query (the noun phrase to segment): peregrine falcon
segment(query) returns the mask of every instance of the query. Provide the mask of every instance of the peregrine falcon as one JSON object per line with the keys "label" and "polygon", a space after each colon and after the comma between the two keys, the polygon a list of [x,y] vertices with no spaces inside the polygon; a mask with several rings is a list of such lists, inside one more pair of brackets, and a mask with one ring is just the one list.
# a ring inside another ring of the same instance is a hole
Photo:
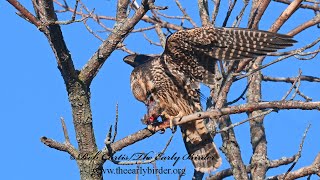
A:
{"label": "peregrine falcon", "polygon": [[[156,122],[158,117],[162,117],[162,122],[167,122],[177,117],[182,117],[202,110],[200,102],[199,84],[213,85],[214,63],[217,60],[240,60],[246,58],[254,58],[258,56],[264,56],[271,52],[291,46],[296,42],[291,36],[264,31],[238,28],[225,28],[201,27],[199,28],[187,29],[178,31],[172,34],[167,38],[164,52],[159,56],[152,57],[145,55],[130,55],[125,57],[124,61],[134,67],[131,76],[131,89],[136,99],[144,103],[147,107],[146,119],[148,124],[152,124]],[[189,122],[179,126],[181,130],[186,149],[196,170],[202,172],[206,172],[214,170],[221,165],[221,159],[211,136],[206,127],[204,119]]]}

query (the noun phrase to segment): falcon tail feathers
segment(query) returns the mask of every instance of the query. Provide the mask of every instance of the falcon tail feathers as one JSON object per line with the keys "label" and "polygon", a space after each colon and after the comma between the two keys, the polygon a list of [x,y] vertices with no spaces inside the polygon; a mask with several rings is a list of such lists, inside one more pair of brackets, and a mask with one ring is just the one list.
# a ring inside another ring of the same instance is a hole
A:
{"label": "falcon tail feathers", "polygon": [[196,171],[205,172],[213,171],[220,167],[222,163],[222,161],[217,149],[210,136],[209,134],[210,139],[202,140],[201,142],[193,144],[185,141],[185,145],[189,155],[189,157],[192,162],[194,166]]}
{"label": "falcon tail feathers", "polygon": [[188,124],[188,129],[185,129],[183,124],[180,126],[181,128],[185,146],[189,155],[189,158],[192,162],[196,171],[204,172],[208,172],[213,171],[220,167],[222,163],[222,161],[217,148],[216,147],[211,136],[208,132],[205,126],[201,127],[202,123],[204,126],[204,124],[203,120],[198,120],[198,122],[194,123],[194,131],[192,131],[190,127],[192,124]]}

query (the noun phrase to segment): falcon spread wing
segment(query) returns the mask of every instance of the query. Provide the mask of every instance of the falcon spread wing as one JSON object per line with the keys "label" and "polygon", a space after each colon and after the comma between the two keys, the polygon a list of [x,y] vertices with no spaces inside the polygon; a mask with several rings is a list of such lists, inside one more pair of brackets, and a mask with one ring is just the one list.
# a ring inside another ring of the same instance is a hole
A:
{"label": "falcon spread wing", "polygon": [[[178,31],[167,38],[165,49],[161,56],[152,57],[144,55],[130,55],[125,57],[124,61],[134,67],[131,77],[131,89],[136,99],[144,103],[147,107],[147,123],[151,123],[161,115],[163,121],[170,120],[176,117],[181,117],[201,110],[199,88],[199,83],[211,84],[214,71],[213,65],[215,60],[239,60],[245,58],[252,58],[264,55],[292,45],[296,41],[290,36],[263,31],[237,28],[224,28],[203,27]],[[221,165],[221,159],[217,149],[205,125],[204,120],[198,120],[184,124],[180,126],[186,148],[197,171],[205,172],[213,170],[217,168]]]}

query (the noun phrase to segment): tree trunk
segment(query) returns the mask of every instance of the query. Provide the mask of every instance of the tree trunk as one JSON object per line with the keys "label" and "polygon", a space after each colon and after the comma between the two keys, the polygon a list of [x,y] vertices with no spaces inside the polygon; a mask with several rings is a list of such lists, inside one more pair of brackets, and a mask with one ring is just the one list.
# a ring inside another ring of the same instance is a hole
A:
{"label": "tree trunk", "polygon": [[92,123],[92,114],[90,104],[90,88],[85,84],[79,80],[76,80],[71,83],[71,85],[67,85],[67,89],[69,94],[69,100],[71,104],[72,110],[74,128],[76,129],[76,138],[78,143],[79,157],[75,157],[80,171],[81,180],[103,180],[102,171],[102,159],[97,158],[98,151],[96,143]]}

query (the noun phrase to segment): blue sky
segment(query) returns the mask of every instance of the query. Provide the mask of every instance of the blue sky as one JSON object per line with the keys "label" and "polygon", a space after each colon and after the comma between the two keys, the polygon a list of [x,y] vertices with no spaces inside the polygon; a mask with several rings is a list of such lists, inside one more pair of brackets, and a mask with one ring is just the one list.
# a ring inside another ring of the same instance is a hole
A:
{"label": "blue sky", "polygon": [[[58,70],[54,56],[45,37],[32,25],[25,21],[15,14],[15,9],[3,0],[0,4],[0,17],[2,17],[1,40],[2,68],[0,72],[1,82],[0,96],[1,100],[0,109],[2,123],[0,133],[1,148],[0,153],[3,162],[0,179],[79,179],[78,169],[75,161],[71,160],[68,154],[48,148],[40,142],[40,136],[46,136],[59,141],[64,140],[59,118],[64,116],[72,143],[76,146],[75,135],[71,115],[71,111],[63,80]],[[104,146],[104,139],[110,125],[114,124],[116,103],[119,102],[119,123],[117,140],[146,127],[139,120],[145,112],[145,106],[134,98],[130,91],[129,78],[132,68],[122,62],[122,58],[127,54],[116,50],[108,59],[91,85],[93,121],[97,144],[100,149]],[[308,124],[312,125],[305,142],[301,158],[295,168],[311,164],[314,158],[320,150],[320,144],[318,138],[320,134],[320,115],[318,111],[302,111],[294,110],[274,113],[266,117],[265,123],[268,145],[268,158],[275,159],[295,154],[298,150],[302,135]],[[81,22],[67,26],[62,26],[64,37],[73,58],[76,68],[81,68],[95,51],[101,42],[88,33]],[[319,68],[319,57],[311,61],[301,61],[291,58],[263,70],[266,75],[296,77],[300,67],[304,75],[320,76]],[[161,152],[172,132],[168,131],[162,135],[158,134],[135,144],[122,150],[119,154],[129,155],[135,152]],[[162,49],[151,45],[143,39],[143,34],[135,34],[126,38],[125,45],[139,53],[161,53]],[[247,165],[252,153],[248,123],[235,128],[244,161]],[[263,82],[263,100],[280,100],[289,88],[290,84]],[[260,24],[260,29],[267,29],[286,6],[272,2]],[[285,33],[313,16],[313,11],[299,10],[279,31]],[[186,168],[186,174],[185,179],[190,179],[193,172],[191,161],[180,161],[173,167],[170,161],[165,162],[156,162],[159,168]],[[319,29],[311,28],[302,34],[295,37],[299,42],[296,47],[306,46],[318,37]],[[89,8],[97,7],[95,13],[114,15],[114,1],[99,1],[96,5],[87,1]],[[177,132],[166,154],[171,155],[176,152],[182,156],[186,153],[182,140],[180,132]],[[302,82],[301,91],[319,102],[319,84],[314,83]],[[246,82],[243,80],[235,83],[228,98],[233,101],[244,88]],[[184,4],[190,14],[199,25],[199,21],[196,2],[188,4]],[[135,179],[135,175],[112,175],[104,174],[105,178],[130,179]],[[286,171],[289,165],[281,168],[268,171],[268,175],[275,175]],[[221,9],[218,19],[218,27],[222,24],[227,3]],[[233,123],[247,118],[245,114],[231,116]],[[109,162],[105,162],[104,169],[120,167]],[[215,138],[216,146],[221,147],[221,138],[219,134]],[[170,179],[177,179],[177,175],[162,175],[161,178]],[[238,5],[228,25],[232,24],[234,18],[241,6]],[[154,31],[146,32],[150,38],[157,40]],[[140,176],[140,179],[156,179],[155,175]],[[220,170],[230,167],[224,158]],[[176,15],[177,9],[168,9],[168,14]],[[22,2],[30,10],[32,6],[29,1]],[[121,168],[134,168],[137,166],[121,166]],[[174,7],[173,1],[169,0],[168,5]],[[247,19],[240,26],[245,27]],[[267,58],[266,62],[273,60],[274,58]],[[153,165],[141,165],[146,168]],[[67,19],[70,15],[61,17]],[[245,103],[245,99],[238,102]],[[209,92],[203,91],[207,96]],[[100,36],[106,37],[107,33]],[[143,23],[138,27],[144,27]],[[93,28],[99,29],[92,24]]]}

